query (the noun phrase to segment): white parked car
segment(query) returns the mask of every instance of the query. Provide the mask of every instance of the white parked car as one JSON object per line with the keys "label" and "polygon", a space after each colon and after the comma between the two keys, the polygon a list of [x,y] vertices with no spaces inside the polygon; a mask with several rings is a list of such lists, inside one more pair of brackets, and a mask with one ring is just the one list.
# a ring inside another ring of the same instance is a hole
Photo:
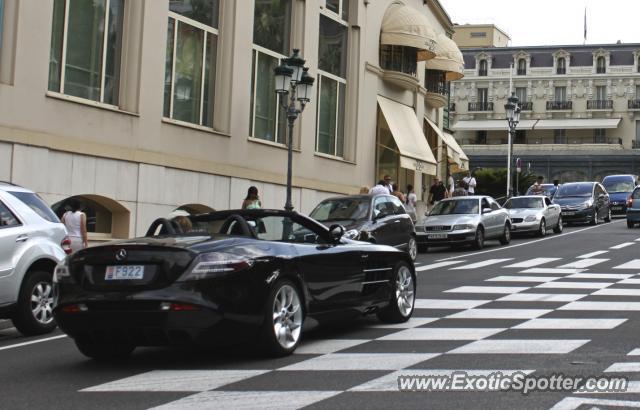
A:
{"label": "white parked car", "polygon": [[53,299],[52,286],[52,276],[56,265],[62,261],[71,250],[66,229],[48,205],[33,191],[8,183],[0,182],[0,319],[11,319],[15,327],[25,335],[43,334],[52,331],[56,326],[52,312]]}
{"label": "white parked car", "polygon": [[513,232],[533,232],[540,236],[546,235],[547,230],[553,228],[555,233],[561,233],[563,229],[561,210],[560,206],[552,203],[547,196],[527,196],[513,197],[506,201],[503,207],[507,209],[511,218]]}

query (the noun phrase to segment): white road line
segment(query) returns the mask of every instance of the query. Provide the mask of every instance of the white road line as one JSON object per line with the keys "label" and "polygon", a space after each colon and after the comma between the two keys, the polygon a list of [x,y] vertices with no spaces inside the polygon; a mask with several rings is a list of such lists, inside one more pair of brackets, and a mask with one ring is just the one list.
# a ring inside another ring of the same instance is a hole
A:
{"label": "white road line", "polygon": [[465,262],[464,260],[457,260],[453,261],[449,261],[437,263],[429,264],[422,266],[416,268],[415,271],[420,272],[435,269],[448,266]]}
{"label": "white road line", "polygon": [[574,274],[564,277],[567,279],[616,279],[620,280],[628,278],[635,275],[631,274],[619,274],[597,273],[577,273],[579,274]]}
{"label": "white road line", "polygon": [[570,274],[581,273],[586,269],[571,269],[549,268],[532,268],[519,272],[519,273],[542,274]]}
{"label": "white road line", "polygon": [[509,282],[547,282],[562,278],[564,277],[544,276],[546,277],[536,276],[500,276],[492,278],[485,280],[486,281]]}
{"label": "white road line", "polygon": [[[339,391],[223,391],[205,391],[185,397],[169,403],[152,408],[152,410],[190,410],[213,409],[261,409],[266,410],[297,409],[306,407],[335,396],[343,392]],[[283,397],[286,397],[286,402],[283,404]]]}
{"label": "white road line", "polygon": [[585,268],[608,261],[610,259],[583,259],[576,261],[563,265],[559,266],[558,268]]}
{"label": "white road line", "polygon": [[419,309],[467,309],[474,308],[481,305],[492,302],[489,300],[474,300],[452,299],[415,299],[414,309]]}
{"label": "white road line", "polygon": [[616,288],[612,289],[600,289],[591,295],[598,296],[631,296],[640,297],[640,289],[625,289]]}
{"label": "white road line", "polygon": [[67,337],[67,335],[57,335],[59,336],[47,337],[49,338],[40,339],[32,341],[15,344],[6,346],[0,347],[0,351],[2,350],[6,350],[20,347],[39,343],[50,341]]}
{"label": "white road line", "polygon": [[630,246],[634,245],[634,243],[632,242],[628,242],[613,246],[608,249],[621,249]]}
{"label": "white road line", "polygon": [[454,270],[467,270],[479,268],[488,266],[499,263],[508,261],[514,259],[512,258],[505,258],[501,259],[490,259],[475,263],[469,265],[459,266],[451,269]]}
{"label": "white road line", "polygon": [[383,323],[367,326],[370,328],[376,328],[399,329],[406,329],[418,327],[438,320],[441,318],[417,317],[411,317],[407,322],[399,323]]}
{"label": "white road line", "polygon": [[517,293],[529,289],[529,287],[501,287],[479,286],[463,286],[445,291],[443,293],[476,293],[487,294],[485,293],[494,294],[506,294]]}
{"label": "white road line", "polygon": [[575,340],[567,339],[558,340],[534,339],[519,339],[515,340],[512,339],[508,340],[479,340],[449,351],[447,354],[567,354],[589,342],[589,339],[579,339]]}
{"label": "white road line", "polygon": [[590,258],[604,254],[608,253],[610,251],[604,250],[600,251],[597,251],[589,253],[582,255],[576,257],[578,258]]}
{"label": "white road line", "polygon": [[596,409],[604,406],[624,408],[636,408],[640,407],[640,401],[614,400],[609,400],[588,398],[570,397],[566,397],[551,408],[550,410],[575,410],[581,408],[589,408]]}
{"label": "white road line", "polygon": [[624,372],[640,372],[640,362],[619,362],[613,364],[603,371],[606,373],[610,373],[615,372],[619,373]]}
{"label": "white road line", "polygon": [[303,341],[299,347],[294,352],[294,354],[325,354],[332,353],[372,341],[368,339],[349,340],[333,339],[324,340],[326,339],[319,340]]}
{"label": "white road line", "polygon": [[470,309],[447,316],[447,318],[454,319],[532,319],[554,311],[550,309]]}
{"label": "white road line", "polygon": [[640,348],[635,348],[637,349],[634,349],[627,354],[629,356],[640,356]]}
{"label": "white road line", "polygon": [[576,301],[563,306],[557,309],[558,310],[585,311],[640,311],[640,302],[625,302],[597,301],[593,302],[587,301]]}
{"label": "white road line", "polygon": [[609,286],[615,284],[610,282],[548,282],[536,286],[536,288],[543,288],[566,289],[602,289]]}
{"label": "white road line", "polygon": [[638,238],[634,241],[639,242],[640,242],[640,238]]}
{"label": "white road line", "polygon": [[505,328],[415,328],[401,331],[376,339],[379,340],[410,341],[445,340],[478,340],[489,337],[508,329]]}
{"label": "white road line", "polygon": [[582,329],[586,330],[595,329],[612,329],[624,323],[627,319],[614,319],[584,318],[580,319],[574,318],[567,319],[559,318],[536,318],[515,326],[511,329],[565,329],[578,330]]}
{"label": "white road line", "polygon": [[506,268],[529,268],[541,265],[547,263],[556,261],[561,259],[563,258],[535,258],[529,260],[509,265],[503,267]]}
{"label": "white road line", "polygon": [[523,302],[572,302],[580,299],[584,297],[589,296],[589,294],[555,294],[533,293],[518,293],[505,296],[496,301]]}
{"label": "white road line", "polygon": [[[592,226],[565,233],[558,235],[548,236],[540,239],[528,241],[520,243],[514,245],[504,246],[499,248],[486,250],[468,254],[463,255],[467,257],[494,252],[502,251],[517,247],[526,246],[543,241],[558,239],[563,239],[568,236],[583,232],[588,230],[600,228],[606,226],[610,226],[621,222],[625,220],[618,220],[605,225],[600,225]],[[453,256],[448,258],[439,259],[438,262],[456,259],[460,256]]]}
{"label": "white road line", "polygon": [[360,370],[399,370],[439,356],[441,354],[422,353],[418,354],[414,353],[355,353],[351,354],[343,353],[333,353],[316,357],[300,362],[277,369],[281,371],[297,371],[301,370],[305,371]]}
{"label": "white road line", "polygon": [[[630,278],[629,279],[625,279],[617,283],[619,284],[640,285],[640,279],[636,279]],[[630,275],[633,276],[635,275]]]}
{"label": "white road line", "polygon": [[636,270],[640,269],[640,259],[634,259],[630,261],[621,265],[616,266],[612,269],[632,269]]}

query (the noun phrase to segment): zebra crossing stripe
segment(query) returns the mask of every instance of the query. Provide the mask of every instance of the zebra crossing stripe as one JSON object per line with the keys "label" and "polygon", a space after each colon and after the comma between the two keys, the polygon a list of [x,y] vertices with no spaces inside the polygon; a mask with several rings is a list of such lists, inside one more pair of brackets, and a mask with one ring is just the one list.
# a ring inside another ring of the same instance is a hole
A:
{"label": "zebra crossing stripe", "polygon": [[325,354],[332,353],[369,342],[371,340],[359,339],[348,340],[332,339],[327,340],[320,340],[304,341],[299,345],[294,352],[294,354]]}
{"label": "zebra crossing stripe", "polygon": [[[628,278],[629,279],[625,279],[617,283],[620,284],[627,284],[640,285],[640,279]],[[633,276],[635,275],[630,275]]]}
{"label": "zebra crossing stripe", "polygon": [[[153,410],[189,410],[212,409],[252,409],[254,408],[266,410],[295,409],[306,407],[323,400],[328,399],[342,393],[342,391],[205,391],[160,406],[154,407]],[[286,402],[283,404],[283,397],[286,397]]]}
{"label": "zebra crossing stripe", "polygon": [[634,349],[627,354],[629,356],[640,356],[640,348],[635,348],[637,349]]}
{"label": "zebra crossing stripe", "polygon": [[586,259],[601,255],[610,252],[607,250],[603,250],[601,251],[597,251],[589,253],[579,256],[576,257],[580,259],[584,258]]}
{"label": "zebra crossing stripe", "polygon": [[635,270],[640,269],[640,259],[634,259],[628,262],[614,267],[613,269],[633,269]]}
{"label": "zebra crossing stripe", "polygon": [[600,301],[576,301],[560,307],[558,310],[566,310],[589,311],[640,311],[640,302],[614,302],[608,301],[604,302]]}
{"label": "zebra crossing stripe", "polygon": [[377,339],[378,340],[392,340],[397,341],[401,340],[408,341],[447,340],[477,340],[492,336],[508,329],[502,328],[413,328],[394,333]]}
{"label": "zebra crossing stripe", "polygon": [[589,294],[556,294],[534,293],[518,293],[505,296],[496,301],[523,302],[572,302],[580,299],[584,297],[589,296]]}
{"label": "zebra crossing stripe", "polygon": [[640,408],[640,401],[610,400],[572,397],[566,397],[551,408],[550,410],[575,410],[583,407],[596,409],[599,406],[606,406],[624,408]]}
{"label": "zebra crossing stripe", "polygon": [[582,259],[577,261],[576,261],[563,265],[562,265],[557,268],[587,268],[594,265],[608,261],[610,259]]}
{"label": "zebra crossing stripe", "polygon": [[579,274],[574,274],[564,277],[567,279],[610,279],[619,280],[626,279],[635,275],[629,274],[614,274],[592,273],[581,273]]}
{"label": "zebra crossing stripe", "polygon": [[499,294],[504,294],[517,293],[529,289],[529,287],[504,287],[478,286],[463,286],[456,288],[445,291],[445,293],[466,293]]}
{"label": "zebra crossing stripe", "polygon": [[546,288],[569,289],[601,289],[614,284],[611,282],[555,282],[549,282],[540,284],[535,288]]}
{"label": "zebra crossing stripe", "polygon": [[583,318],[535,318],[528,321],[512,327],[512,329],[560,329],[581,330],[612,329],[624,323],[627,319],[613,319]]}
{"label": "zebra crossing stripe", "polygon": [[628,242],[613,246],[608,249],[621,249],[630,246],[634,245],[634,243],[632,242]]}
{"label": "zebra crossing stripe", "polygon": [[460,266],[451,269],[458,270],[468,270],[475,269],[492,265],[512,260],[514,258],[507,258],[503,259],[490,259],[468,265]]}
{"label": "zebra crossing stripe", "polygon": [[640,297],[640,289],[626,289],[614,288],[612,289],[601,289],[592,294],[595,296],[631,296]]}
{"label": "zebra crossing stripe", "polygon": [[535,276],[500,276],[492,278],[485,280],[487,281],[510,282],[547,282],[562,278],[563,277],[545,276],[547,277]]}
{"label": "zebra crossing stripe", "polygon": [[414,305],[415,310],[416,309],[467,309],[474,308],[481,305],[492,302],[491,300],[477,300],[455,299],[416,299]]}
{"label": "zebra crossing stripe", "polygon": [[417,267],[414,269],[418,272],[426,271],[444,267],[452,265],[459,264],[465,262],[464,260],[457,260],[453,261],[447,261],[435,263]]}
{"label": "zebra crossing stripe", "polygon": [[567,354],[577,349],[590,341],[589,339],[578,339],[574,340],[570,339],[555,340],[543,339],[512,339],[504,340],[479,340],[449,351],[447,354]]}
{"label": "zebra crossing stripe", "polygon": [[409,367],[441,355],[438,353],[332,353],[316,357],[277,369],[279,371],[326,371],[371,370],[397,370]]}
{"label": "zebra crossing stripe", "polygon": [[532,319],[554,311],[549,309],[470,309],[447,316],[447,318],[456,319]]}
{"label": "zebra crossing stripe", "polygon": [[603,371],[606,373],[635,373],[640,372],[640,362],[619,362],[613,364]]}
{"label": "zebra crossing stripe", "polygon": [[556,261],[562,259],[560,258],[535,258],[529,260],[509,265],[503,267],[506,268],[530,268],[541,265],[547,263]]}
{"label": "zebra crossing stripe", "polygon": [[570,274],[581,273],[586,269],[578,269],[556,268],[530,268],[518,273],[535,274]]}

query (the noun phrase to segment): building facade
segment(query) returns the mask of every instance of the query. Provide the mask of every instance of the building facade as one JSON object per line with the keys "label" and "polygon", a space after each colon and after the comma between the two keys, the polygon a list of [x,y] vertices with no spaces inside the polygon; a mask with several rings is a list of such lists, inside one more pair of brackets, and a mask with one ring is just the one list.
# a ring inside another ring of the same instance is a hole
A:
{"label": "building facade", "polygon": [[481,48],[504,47],[508,47],[510,39],[509,35],[493,24],[469,24],[459,25],[457,23],[454,27],[453,41],[461,48]]}
{"label": "building facade", "polygon": [[518,97],[522,111],[514,140],[514,158],[521,158],[525,167],[549,180],[558,179],[562,182],[600,179],[609,174],[640,172],[640,116],[640,44],[614,44],[610,45],[480,48],[464,49],[465,78],[452,84],[452,113],[456,138],[470,157],[472,167],[506,167],[508,135],[504,108],[511,91]]}
{"label": "building facade", "polygon": [[462,55],[450,39],[454,25],[437,1],[405,0],[103,0],[82,2],[67,0],[0,0],[0,179],[34,189],[59,212],[70,197],[80,198],[88,209],[90,237],[93,241],[142,235],[153,220],[177,209],[195,212],[239,207],[250,185],[258,186],[264,207],[280,208],[284,205],[287,162],[286,120],[276,96],[273,69],[298,48],[315,80],[314,96],[294,126],[293,144],[293,205],[297,211],[308,212],[321,200],[332,195],[357,193],[362,186],[371,186],[384,174],[388,174],[403,187],[411,182],[419,194],[433,175],[446,173],[450,167],[465,167],[464,154],[451,137],[442,133],[450,79],[462,77]]}

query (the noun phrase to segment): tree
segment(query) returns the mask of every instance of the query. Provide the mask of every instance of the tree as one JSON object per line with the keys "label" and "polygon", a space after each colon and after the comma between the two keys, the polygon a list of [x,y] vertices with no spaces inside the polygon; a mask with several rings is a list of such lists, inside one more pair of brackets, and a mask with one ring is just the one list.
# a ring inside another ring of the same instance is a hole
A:
{"label": "tree", "polygon": [[[495,198],[506,197],[507,170],[504,168],[483,168],[475,171],[474,177],[475,176],[477,183],[477,187],[476,192],[482,194],[491,196]],[[535,182],[537,176],[535,174],[528,172],[521,172],[519,176],[519,184],[518,188],[513,195],[524,194],[529,187]],[[514,179],[513,183],[514,187],[516,182]]]}

